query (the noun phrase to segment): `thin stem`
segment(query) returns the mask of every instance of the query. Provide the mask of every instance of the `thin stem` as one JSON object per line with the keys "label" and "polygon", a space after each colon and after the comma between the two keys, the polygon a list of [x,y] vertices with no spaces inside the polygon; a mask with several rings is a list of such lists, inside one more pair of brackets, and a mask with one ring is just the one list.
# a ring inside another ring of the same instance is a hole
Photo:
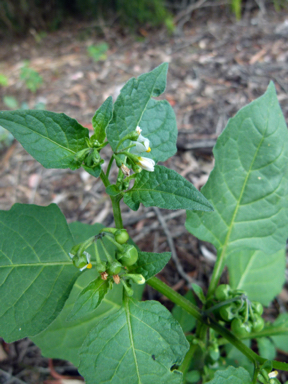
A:
{"label": "thin stem", "polygon": [[103,248],[105,255],[109,263],[113,263],[114,261],[112,257],[107,250],[104,243],[102,239],[100,240],[101,242],[101,244]]}
{"label": "thin stem", "polygon": [[183,373],[183,382],[185,382],[185,377],[190,367],[192,359],[198,346],[199,345],[190,343],[190,347],[182,363],[178,369],[180,371]]}
{"label": "thin stem", "polygon": [[106,236],[105,236],[107,240],[108,240],[113,243],[120,252],[123,252],[125,248],[118,243],[114,238],[115,237],[113,237],[109,235],[108,235]]}
{"label": "thin stem", "polygon": [[105,187],[108,187],[110,184],[108,177],[107,177],[103,171],[104,170],[101,170],[100,177]]}
{"label": "thin stem", "polygon": [[111,157],[109,162],[108,165],[106,173],[106,177],[108,178],[110,173],[111,167],[113,163],[114,159],[114,155],[111,156],[113,157]]}
{"label": "thin stem", "polygon": [[[171,288],[156,277],[154,277],[146,281],[149,285],[164,295],[173,302],[184,309],[198,320],[213,329],[219,334],[225,338],[241,352],[246,356],[253,362],[258,361],[261,365],[267,360],[261,357],[255,353],[248,347],[239,340],[236,336],[216,322],[215,320],[209,317],[202,316],[200,310],[189,301],[176,292]],[[273,368],[288,371],[288,364],[272,360],[272,364]]]}
{"label": "thin stem", "polygon": [[110,196],[110,197],[112,204],[113,211],[115,223],[115,227],[119,229],[124,229],[123,224],[121,212],[120,206],[120,202],[117,198],[117,195],[116,197]]}
{"label": "thin stem", "polygon": [[115,154],[119,155],[117,154],[125,154],[125,151],[136,146],[136,144],[131,144],[133,145],[130,145],[122,149],[118,152],[119,151],[115,152]]}
{"label": "thin stem", "polygon": [[94,243],[95,249],[96,263],[101,264],[102,262],[100,257],[99,250],[97,244],[97,242]]}
{"label": "thin stem", "polygon": [[207,294],[207,299],[208,299],[214,294],[214,290],[215,291],[222,273],[224,268],[224,252],[222,251],[220,255],[217,257],[215,265],[213,271],[209,286]]}

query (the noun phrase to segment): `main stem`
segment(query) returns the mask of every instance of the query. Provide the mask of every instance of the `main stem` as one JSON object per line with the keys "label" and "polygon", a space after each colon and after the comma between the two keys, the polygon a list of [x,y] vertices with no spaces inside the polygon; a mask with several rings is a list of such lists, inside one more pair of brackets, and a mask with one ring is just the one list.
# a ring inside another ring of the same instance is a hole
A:
{"label": "main stem", "polygon": [[[110,196],[110,200],[111,198],[113,212],[115,223],[116,228],[120,229],[124,228],[123,227],[122,217],[120,207],[120,202],[117,196]],[[101,171],[100,177],[105,187],[107,187],[111,184],[110,183],[108,178],[103,171]]]}

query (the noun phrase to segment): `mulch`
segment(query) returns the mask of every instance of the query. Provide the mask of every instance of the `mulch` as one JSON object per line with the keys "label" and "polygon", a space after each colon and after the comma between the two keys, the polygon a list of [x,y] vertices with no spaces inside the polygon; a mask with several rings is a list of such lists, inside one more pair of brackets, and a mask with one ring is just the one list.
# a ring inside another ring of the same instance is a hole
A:
{"label": "mulch", "polygon": [[[179,130],[177,154],[163,164],[174,169],[199,188],[205,184],[213,167],[212,149],[217,138],[231,117],[243,106],[264,93],[270,81],[274,81],[285,118],[288,123],[288,11],[277,13],[272,9],[264,15],[259,10],[238,22],[216,8],[212,10],[200,9],[193,21],[171,36],[165,31],[139,30],[137,35],[124,33],[115,25],[76,22],[46,36],[39,36],[32,30],[30,36],[16,40],[6,39],[0,44],[0,72],[9,78],[8,87],[0,87],[0,109],[8,109],[3,102],[4,95],[15,97],[20,105],[25,102],[31,109],[41,101],[47,110],[64,113],[75,118],[83,125],[92,130],[91,119],[95,111],[109,95],[117,97],[121,88],[129,78],[151,70],[163,62],[169,62],[167,90],[162,98],[166,98],[175,110]],[[69,222],[79,221],[91,224],[100,222],[107,226],[113,226],[113,219],[111,205],[100,180],[92,177],[82,170],[74,171],[42,168],[15,140],[12,145],[0,152],[0,209],[8,210],[15,202],[43,205],[57,203]],[[123,221],[131,236],[143,251],[154,252],[173,251],[173,259],[161,273],[160,278],[181,293],[185,293],[191,280],[196,281],[206,289],[215,260],[215,251],[211,245],[201,242],[188,233],[184,228],[185,212],[141,207],[137,212],[133,212],[123,205]],[[38,348],[28,338],[15,343],[0,345],[0,383],[10,384],[62,382],[49,361],[43,358]],[[30,92],[19,77],[25,59],[43,78],[43,86],[35,93]],[[104,41],[109,44],[106,60],[95,62],[87,53],[87,47]],[[278,311],[288,307],[288,294],[285,287],[278,298],[265,313],[268,320]],[[78,373],[70,363],[55,360],[58,375],[74,376]],[[170,308],[172,304],[147,287],[144,297],[158,299]],[[105,160],[110,158],[109,148],[104,149]],[[116,167],[110,173],[116,178]]]}

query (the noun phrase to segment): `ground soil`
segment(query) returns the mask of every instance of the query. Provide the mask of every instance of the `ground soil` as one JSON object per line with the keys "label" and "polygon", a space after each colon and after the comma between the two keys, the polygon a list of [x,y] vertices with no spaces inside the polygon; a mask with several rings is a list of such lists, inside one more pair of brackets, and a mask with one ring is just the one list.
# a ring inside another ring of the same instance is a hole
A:
{"label": "ground soil", "polygon": [[[91,118],[96,110],[110,94],[116,98],[123,84],[130,78],[150,70],[165,61],[169,63],[169,68],[167,89],[163,97],[170,102],[176,114],[179,133],[177,154],[165,162],[166,166],[176,170],[199,188],[204,185],[213,166],[212,147],[228,120],[243,106],[262,94],[270,81],[274,81],[284,116],[288,122],[288,21],[288,12],[276,13],[272,8],[264,14],[257,9],[238,22],[222,8],[213,10],[200,10],[189,23],[172,35],[163,30],[157,32],[142,28],[135,34],[125,32],[113,24],[73,22],[56,32],[45,35],[32,32],[28,37],[2,40],[0,47],[0,72],[9,78],[8,87],[0,87],[0,109],[8,109],[3,100],[4,96],[14,96],[20,105],[24,103],[33,109],[40,101],[49,110],[66,113],[91,130]],[[52,202],[57,203],[69,222],[78,220],[87,223],[101,222],[107,226],[114,225],[110,202],[99,180],[92,177],[82,170],[77,171],[45,169],[28,154],[14,141],[11,146],[2,149],[0,157],[0,209],[8,209],[16,202],[46,205]],[[215,250],[208,244],[198,241],[184,229],[185,211],[167,211],[141,207],[138,212],[133,212],[123,206],[124,223],[132,237],[142,250],[160,252],[168,250],[172,246],[167,241],[167,235],[171,236],[176,250],[178,269],[172,259],[159,277],[181,293],[187,292],[189,277],[196,280],[206,289],[215,258]],[[62,382],[35,345],[27,339],[11,344],[0,343],[0,383],[9,384]],[[34,93],[28,90],[19,75],[25,59],[43,78],[43,85]],[[87,53],[87,47],[104,41],[109,44],[106,60],[95,62]],[[288,305],[288,296],[285,287],[279,298],[266,312],[267,319]],[[54,361],[58,374],[77,375],[77,371],[68,362]],[[145,297],[159,299],[171,309],[171,304],[148,288],[145,292]],[[164,227],[160,223],[163,217],[166,223]],[[116,169],[112,169],[112,175],[116,176]],[[110,156],[107,149],[104,156]]]}

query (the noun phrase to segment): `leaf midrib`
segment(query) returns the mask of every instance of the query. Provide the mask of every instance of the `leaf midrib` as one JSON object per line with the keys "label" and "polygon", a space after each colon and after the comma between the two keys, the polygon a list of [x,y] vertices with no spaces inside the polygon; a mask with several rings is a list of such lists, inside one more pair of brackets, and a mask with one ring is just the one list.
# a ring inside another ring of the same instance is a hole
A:
{"label": "leaf midrib", "polygon": [[131,324],[130,313],[129,303],[129,299],[126,299],[125,302],[125,309],[127,324],[130,342],[131,343],[131,347],[133,354],[134,361],[135,363],[136,371],[138,379],[138,384],[142,384],[139,372],[138,364],[135,349],[132,330]]}

